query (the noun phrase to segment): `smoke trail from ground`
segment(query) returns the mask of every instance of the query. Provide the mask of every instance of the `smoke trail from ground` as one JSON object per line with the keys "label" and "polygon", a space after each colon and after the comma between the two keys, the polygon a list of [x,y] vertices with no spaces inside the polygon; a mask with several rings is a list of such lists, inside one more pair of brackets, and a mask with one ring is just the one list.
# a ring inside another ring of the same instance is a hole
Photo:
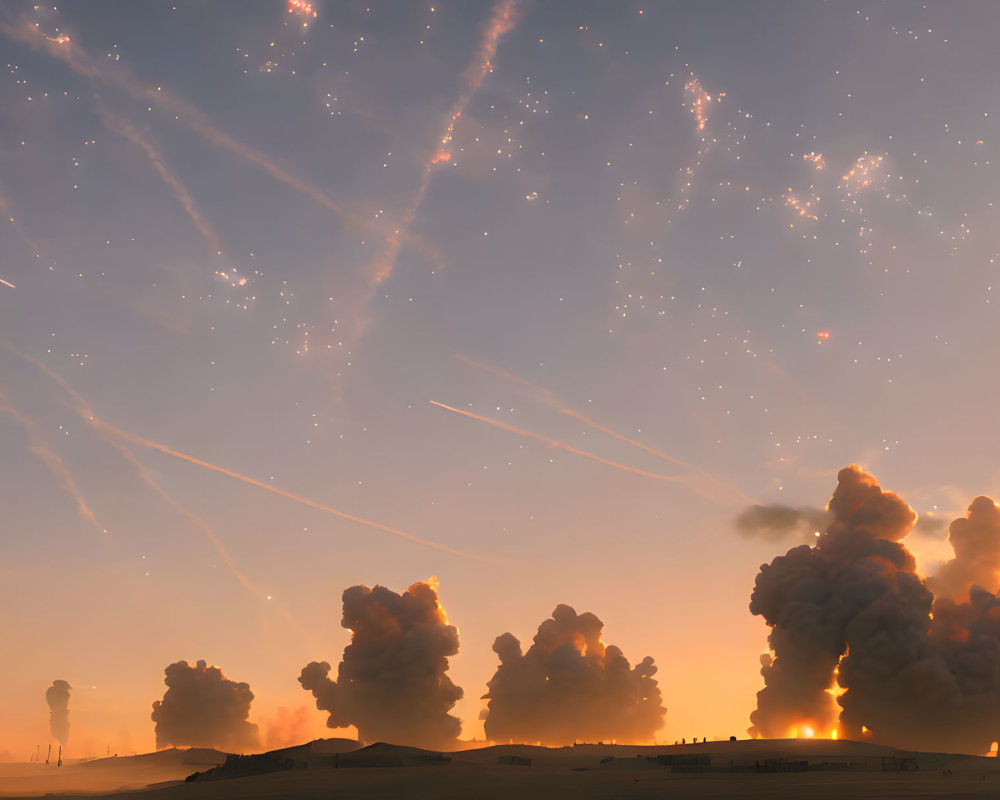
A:
{"label": "smoke trail from ground", "polygon": [[259,747],[258,726],[248,721],[251,704],[254,696],[247,683],[238,683],[226,678],[219,668],[207,666],[205,660],[199,660],[194,667],[182,660],[167,666],[165,670],[165,682],[168,688],[161,701],[154,702],[151,718],[155,723],[156,747],[178,746],[213,747],[232,752],[241,752]]}
{"label": "smoke trail from ground", "polygon": [[70,729],[68,705],[70,698],[70,684],[64,680],[55,680],[52,685],[46,690],[45,697],[50,710],[50,728],[51,734],[62,746],[66,746]]}
{"label": "smoke trail from ground", "polygon": [[532,646],[523,654],[519,641],[510,632],[499,636],[492,647],[502,662],[488,685],[485,727],[487,738],[493,741],[559,745],[582,741],[651,742],[666,713],[655,676],[657,669],[649,656],[632,668],[619,647],[605,646],[601,639],[603,624],[594,614],[587,612],[578,615],[570,606],[561,604],[539,627]]}
{"label": "smoke trail from ground", "polygon": [[328,727],[356,726],[360,739],[365,742],[381,741],[440,749],[453,747],[461,730],[459,719],[447,713],[464,694],[447,676],[448,659],[459,651],[458,631],[448,620],[438,598],[435,581],[426,582],[416,582],[400,595],[384,587],[353,586],[344,591],[342,626],[351,631],[351,643],[345,648],[336,681],[328,677],[331,667],[328,662],[312,662],[303,669],[298,681],[316,697],[317,708],[329,712]]}
{"label": "smoke trail from ground", "polygon": [[956,557],[926,582],[916,571],[915,559],[900,542],[913,527],[917,515],[899,496],[882,490],[875,478],[856,465],[841,470],[828,509],[830,524],[813,546],[799,545],[760,568],[749,609],[770,624],[770,653],[762,657],[765,686],[759,693],[750,733],[765,737],[799,736],[808,729],[816,734],[862,738],[913,749],[984,753],[1000,732],[1000,601],[995,594],[1000,543],[1000,511],[990,498],[979,497],[971,504],[967,517],[953,522],[950,530]]}

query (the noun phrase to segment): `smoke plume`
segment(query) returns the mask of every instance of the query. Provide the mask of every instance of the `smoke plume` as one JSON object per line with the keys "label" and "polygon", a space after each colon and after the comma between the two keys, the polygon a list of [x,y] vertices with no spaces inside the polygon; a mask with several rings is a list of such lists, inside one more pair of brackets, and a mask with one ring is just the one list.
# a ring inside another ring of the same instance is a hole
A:
{"label": "smoke plume", "polygon": [[66,680],[55,680],[52,685],[46,690],[45,698],[50,710],[50,727],[51,735],[65,747],[68,737],[70,728],[68,706],[71,686]]}
{"label": "smoke plume", "polygon": [[[951,527],[955,556],[935,578],[924,581],[916,572],[915,559],[900,542],[913,526],[917,516],[899,496],[881,489],[874,477],[855,465],[841,470],[829,506],[830,524],[812,548],[802,544],[760,568],[749,607],[772,627],[768,640],[773,655],[762,656],[764,687],[758,694],[750,733],[768,738],[814,734],[862,738],[913,749],[984,753],[1000,733],[1000,599],[976,583],[996,584],[1000,511],[988,497],[976,498],[965,519],[956,520]],[[935,599],[931,587],[946,595]]]}
{"label": "smoke plume", "polygon": [[813,540],[817,531],[821,531],[829,524],[829,517],[825,511],[813,508],[796,508],[780,505],[763,506],[753,505],[741,513],[734,522],[737,532],[747,538],[759,538],[769,541],[778,541],[786,539]]}
{"label": "smoke plume", "polygon": [[1000,568],[1000,510],[989,497],[979,496],[969,505],[966,517],[954,520],[949,527],[949,539],[956,556],[944,564],[936,575],[928,579],[927,584],[937,597],[947,597],[960,602],[968,597],[972,586],[977,585],[992,592],[998,589],[998,572]]}
{"label": "smoke plume", "polygon": [[459,651],[459,630],[450,624],[438,600],[435,581],[413,583],[402,595],[383,587],[352,586],[343,592],[343,627],[351,631],[351,643],[345,648],[336,681],[329,678],[330,663],[313,661],[304,668],[298,681],[315,696],[317,708],[329,712],[327,725],[332,728],[354,725],[362,742],[382,741],[441,749],[454,745],[461,729],[459,719],[447,713],[464,692],[447,677],[448,659]]}
{"label": "smoke plume", "polygon": [[162,701],[154,702],[151,718],[155,723],[156,747],[161,748],[170,745],[212,747],[231,752],[240,752],[259,747],[258,726],[247,721],[254,696],[247,683],[238,683],[227,679],[219,668],[207,666],[205,661],[199,660],[194,667],[182,660],[167,666],[165,670],[165,681],[167,688]]}
{"label": "smoke plume", "polygon": [[523,654],[519,641],[509,632],[496,638],[493,648],[502,662],[488,685],[485,727],[487,739],[498,742],[509,741],[558,745],[581,741],[649,742],[662,723],[666,711],[662,705],[652,657],[647,657],[632,668],[618,647],[604,645],[600,639],[604,623],[592,613],[577,614],[570,606],[560,604],[550,618],[542,622],[528,652]]}

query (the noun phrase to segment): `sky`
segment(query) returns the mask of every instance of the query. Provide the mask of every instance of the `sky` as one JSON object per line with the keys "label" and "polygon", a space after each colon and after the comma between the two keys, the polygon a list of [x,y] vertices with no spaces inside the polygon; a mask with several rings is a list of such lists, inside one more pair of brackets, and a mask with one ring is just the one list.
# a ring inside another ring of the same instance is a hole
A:
{"label": "sky", "polygon": [[[747,609],[757,569],[791,544],[738,535],[733,520],[752,503],[823,507],[843,465],[861,464],[926,519],[952,520],[979,494],[1000,497],[996,419],[1000,233],[995,223],[1000,6],[989,2],[563,2],[536,0],[396,2],[178,2],[38,4],[0,1],[5,74],[0,84],[0,616],[5,658],[0,666],[0,757],[22,760],[49,739],[45,689],[56,679],[70,682],[70,755],[153,750],[152,702],[162,698],[167,664],[204,660],[251,687],[264,742],[332,735],[296,677],[309,661],[337,663],[350,634],[340,626],[342,590],[357,583],[400,591],[432,576],[462,643],[448,673],[465,694],[456,707],[465,738],[483,737],[481,697],[498,661],[490,646],[505,631],[526,642],[560,602],[595,614],[632,664],[652,655],[668,715],[657,740],[746,735],[768,628]],[[951,556],[942,526],[922,525],[905,542],[925,567]]]}

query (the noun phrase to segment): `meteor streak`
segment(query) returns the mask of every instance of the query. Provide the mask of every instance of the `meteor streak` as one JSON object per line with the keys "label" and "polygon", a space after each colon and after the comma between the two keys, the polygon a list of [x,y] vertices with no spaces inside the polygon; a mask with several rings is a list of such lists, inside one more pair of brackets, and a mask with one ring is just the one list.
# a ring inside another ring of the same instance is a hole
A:
{"label": "meteor streak", "polygon": [[555,447],[594,460],[612,467],[667,482],[687,483],[690,479],[683,476],[670,476],[650,472],[613,461],[579,449],[543,435],[528,431],[467,411],[455,408],[430,399],[431,404],[455,413],[479,420],[525,437],[532,438],[543,442],[550,447]]}
{"label": "meteor streak", "polygon": [[16,288],[15,285],[3,279],[0,279],[0,284],[2,284],[8,287],[13,289]]}
{"label": "meteor streak", "polygon": [[704,496],[723,505],[729,505],[735,502],[748,503],[750,499],[734,486],[718,478],[697,466],[658,450],[621,434],[597,422],[568,406],[550,390],[519,377],[495,365],[479,362],[459,354],[456,358],[471,366],[495,374],[527,389],[532,393],[534,401],[552,408],[558,413],[568,416],[586,425],[667,461],[691,470],[705,478],[731,498],[727,500],[721,499],[718,492],[709,494],[692,483],[692,488]]}

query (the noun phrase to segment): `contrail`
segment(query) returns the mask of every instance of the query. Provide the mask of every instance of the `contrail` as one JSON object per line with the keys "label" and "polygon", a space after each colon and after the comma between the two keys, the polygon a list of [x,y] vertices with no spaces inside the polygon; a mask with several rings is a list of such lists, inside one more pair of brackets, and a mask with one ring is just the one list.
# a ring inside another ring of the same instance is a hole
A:
{"label": "contrail", "polygon": [[278,488],[248,476],[191,456],[117,427],[101,419],[91,411],[86,400],[69,385],[63,378],[36,359],[19,351],[7,343],[2,343],[4,347],[15,355],[31,364],[55,381],[76,401],[78,413],[91,425],[103,434],[154,449],[177,458],[220,473],[321,511],[386,532],[410,541],[460,556],[480,560],[494,560],[487,556],[456,549],[440,543],[418,537],[400,530],[345,512]]}
{"label": "contrail", "polygon": [[[111,71],[98,68],[76,42],[48,43],[30,23],[14,24],[0,17],[0,34],[60,60],[76,73],[91,80],[123,91],[135,99],[157,105],[171,113],[178,124],[185,126],[213,145],[265,170],[273,179],[310,199],[357,229],[384,236],[384,223],[366,214],[359,214],[346,208],[313,184],[288,172],[277,164],[264,152],[241,141],[218,129],[202,111],[166,89],[145,85],[119,64]],[[435,262],[441,262],[440,252],[422,237],[408,230],[426,189],[425,184],[411,208],[404,216],[404,223],[385,236],[386,248],[378,260],[378,264],[388,263],[390,272],[402,243],[407,241]],[[182,204],[195,221],[192,204],[186,204],[183,195],[154,160],[154,164],[162,176],[174,189]],[[364,296],[357,305],[363,309],[370,302],[376,281],[368,288],[369,279],[366,274]],[[367,326],[367,320],[362,319],[358,327],[362,332]],[[212,242],[214,238],[199,226],[199,230]],[[376,266],[367,271],[381,273],[382,267]],[[217,251],[222,248],[213,243]]]}
{"label": "contrail", "polygon": [[222,249],[218,235],[214,229],[199,212],[193,199],[185,186],[168,168],[160,154],[146,138],[142,136],[133,124],[126,119],[101,108],[100,115],[107,128],[123,136],[143,150],[146,154],[156,171],[173,192],[175,197],[188,215],[197,229],[211,246],[214,252],[218,252]]}
{"label": "contrail", "polygon": [[27,449],[41,460],[76,504],[78,512],[98,533],[106,534],[107,530],[101,527],[92,511],[62,460],[50,448],[46,440],[38,430],[38,424],[22,415],[12,406],[4,395],[0,391],[0,399],[7,401],[7,405],[0,406],[0,413],[6,414],[20,425],[30,439]]}
{"label": "contrail", "polygon": [[119,442],[105,436],[106,441],[127,461],[134,467],[141,480],[145,483],[180,514],[186,517],[195,525],[203,531],[208,539],[214,546],[233,576],[249,591],[256,596],[263,594],[237,567],[213,529],[201,519],[186,509],[159,485],[148,473],[144,466],[134,455],[131,451]]}
{"label": "contrail", "polygon": [[518,18],[518,0],[499,0],[484,30],[483,36],[474,59],[464,71],[465,87],[451,108],[446,126],[435,151],[425,164],[420,184],[403,214],[399,225],[387,239],[385,248],[370,270],[375,284],[381,283],[391,276],[401,244],[401,238],[407,238],[417,212],[425,197],[435,166],[451,158],[447,147],[451,144],[455,124],[482,83],[486,75],[491,71],[499,40],[516,25]]}
{"label": "contrail", "polygon": [[309,197],[338,216],[359,225],[368,225],[367,221],[346,210],[315,186],[281,169],[263,152],[232,137],[216,128],[202,111],[159,87],[153,88],[144,85],[119,65],[110,73],[94,65],[77,43],[54,45],[44,44],[44,37],[40,38],[32,24],[16,25],[0,18],[0,32],[10,39],[26,44],[35,49],[44,48],[45,52],[61,60],[71,69],[78,74],[122,90],[134,98],[158,104],[173,114],[178,122],[194,131],[211,143],[263,168],[276,180]]}
{"label": "contrail", "polygon": [[180,452],[161,444],[117,428],[109,424],[95,420],[94,423],[107,433],[137,444],[152,448],[172,456],[220,473],[308,506],[366,526],[372,527],[419,544],[468,558],[485,559],[484,556],[463,551],[392,528],[381,524],[322,504],[270,485],[256,479]]}
{"label": "contrail", "polygon": [[555,447],[594,460],[612,467],[666,482],[686,483],[690,481],[690,477],[682,476],[671,476],[654,473],[613,461],[579,449],[538,433],[528,431],[467,411],[455,408],[430,399],[431,404],[452,412],[485,422],[522,436],[535,439],[544,442],[547,446]]}
{"label": "contrail", "polygon": [[[528,389],[534,395],[532,399],[582,423],[658,457],[693,471],[707,479],[744,505],[753,501],[736,487],[699,467],[651,447],[643,443],[623,435],[606,426],[595,421],[565,404],[558,396],[546,388],[519,377],[495,365],[477,361],[460,354],[455,357],[462,362],[475,368],[492,373]],[[707,498],[724,505],[728,505],[717,496]],[[705,494],[700,490],[694,487],[700,493]]]}

